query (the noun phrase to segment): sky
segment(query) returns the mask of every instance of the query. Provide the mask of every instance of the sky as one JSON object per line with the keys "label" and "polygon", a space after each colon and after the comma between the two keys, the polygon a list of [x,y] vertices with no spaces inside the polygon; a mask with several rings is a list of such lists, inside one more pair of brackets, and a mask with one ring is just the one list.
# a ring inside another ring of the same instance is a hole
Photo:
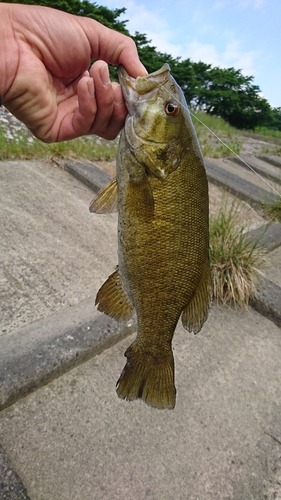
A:
{"label": "sky", "polygon": [[184,59],[188,58],[195,62],[200,60],[213,66],[240,69],[243,75],[255,77],[253,83],[261,88],[261,95],[266,98],[272,107],[281,107],[281,0],[128,0],[100,0],[95,2],[111,9],[126,7],[126,13],[119,18],[128,20],[126,26],[132,36],[136,31],[146,34],[152,45],[156,47],[158,51],[170,54],[174,57],[180,56]]}

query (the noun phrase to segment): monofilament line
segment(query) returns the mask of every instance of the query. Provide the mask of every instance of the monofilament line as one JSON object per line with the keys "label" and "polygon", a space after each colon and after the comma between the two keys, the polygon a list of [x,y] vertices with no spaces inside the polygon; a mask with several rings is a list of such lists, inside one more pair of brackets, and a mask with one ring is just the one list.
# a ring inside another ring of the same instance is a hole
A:
{"label": "monofilament line", "polygon": [[183,105],[170,91],[166,89],[168,93],[172,96],[175,101],[181,105],[184,109],[188,111],[193,118],[194,118],[208,130],[219,142],[223,145],[235,156],[241,161],[256,175],[273,191],[281,198],[281,193],[280,193],[264,178],[252,167],[242,158],[234,151],[221,139],[203,122],[194,114],[188,109],[188,107]]}

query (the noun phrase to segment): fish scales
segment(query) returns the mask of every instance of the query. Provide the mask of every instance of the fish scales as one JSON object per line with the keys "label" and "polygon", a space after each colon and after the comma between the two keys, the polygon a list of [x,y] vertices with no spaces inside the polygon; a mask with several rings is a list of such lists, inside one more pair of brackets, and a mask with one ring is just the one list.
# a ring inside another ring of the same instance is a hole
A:
{"label": "fish scales", "polygon": [[[121,134],[117,159],[117,173],[116,188],[112,189],[112,182],[91,204],[91,211],[98,212],[101,205],[100,200],[108,199],[108,210],[102,208],[102,212],[111,211],[112,207],[118,206],[118,267],[99,290],[96,301],[100,310],[119,320],[128,320],[135,309],[137,316],[137,338],[126,351],[127,363],[117,383],[117,393],[122,398],[130,400],[140,398],[150,405],[159,408],[174,408],[176,397],[174,381],[174,363],[171,343],[177,323],[181,315],[184,327],[197,334],[207,317],[210,303],[210,281],[208,211],[208,184],[202,156],[197,139],[186,105],[183,93],[170,74],[168,65],[164,65],[159,71],[135,81],[129,77],[123,68],[119,69],[119,78],[129,113]],[[117,196],[117,201],[111,199]]]}

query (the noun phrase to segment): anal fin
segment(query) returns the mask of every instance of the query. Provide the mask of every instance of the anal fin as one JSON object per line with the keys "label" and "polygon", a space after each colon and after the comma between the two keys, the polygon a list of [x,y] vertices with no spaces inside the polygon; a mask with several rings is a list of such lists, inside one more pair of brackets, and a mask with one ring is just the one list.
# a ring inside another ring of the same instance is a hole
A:
{"label": "anal fin", "polygon": [[209,261],[207,261],[200,283],[191,300],[188,304],[184,309],[182,313],[182,323],[184,328],[191,332],[195,334],[199,332],[207,319],[211,302],[211,276],[209,264]]}
{"label": "anal fin", "polygon": [[119,321],[127,321],[131,318],[134,308],[123,286],[120,276],[118,268],[114,273],[110,275],[103,285],[102,285],[97,294],[95,303],[98,307],[98,310]]}
{"label": "anal fin", "polygon": [[92,201],[89,208],[90,212],[101,214],[112,213],[117,210],[118,192],[118,187],[116,178],[114,178],[102,189],[98,193],[97,195]]}

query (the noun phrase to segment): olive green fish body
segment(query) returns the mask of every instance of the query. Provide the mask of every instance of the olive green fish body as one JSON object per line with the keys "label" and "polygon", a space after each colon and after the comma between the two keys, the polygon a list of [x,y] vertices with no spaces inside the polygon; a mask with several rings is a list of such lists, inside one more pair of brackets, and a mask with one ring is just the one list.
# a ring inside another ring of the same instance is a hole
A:
{"label": "olive green fish body", "polygon": [[160,71],[131,83],[124,69],[119,70],[119,77],[129,111],[129,115],[121,135],[117,161],[118,221],[118,268],[98,292],[97,299],[99,309],[118,319],[128,319],[135,308],[137,316],[138,330],[136,340],[126,351],[127,363],[117,384],[117,392],[120,397],[130,400],[138,398],[157,408],[173,408],[175,404],[174,365],[171,343],[181,313],[183,325],[191,331],[198,332],[206,319],[210,301],[210,275],[208,249],[209,242],[208,219],[208,186],[203,160],[188,112],[178,102],[186,106],[182,92],[169,73],[167,64]]}

